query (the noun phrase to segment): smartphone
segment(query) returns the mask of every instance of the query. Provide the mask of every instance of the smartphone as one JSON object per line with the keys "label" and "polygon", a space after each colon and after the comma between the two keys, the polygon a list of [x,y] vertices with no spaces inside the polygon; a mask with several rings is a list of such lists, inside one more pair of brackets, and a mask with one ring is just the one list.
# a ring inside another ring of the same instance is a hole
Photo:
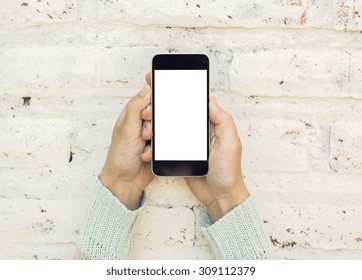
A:
{"label": "smartphone", "polygon": [[209,60],[207,56],[203,54],[157,54],[152,61],[152,126],[153,130],[152,145],[152,151],[153,155],[151,164],[153,173],[158,176],[205,176],[208,172],[209,140]]}

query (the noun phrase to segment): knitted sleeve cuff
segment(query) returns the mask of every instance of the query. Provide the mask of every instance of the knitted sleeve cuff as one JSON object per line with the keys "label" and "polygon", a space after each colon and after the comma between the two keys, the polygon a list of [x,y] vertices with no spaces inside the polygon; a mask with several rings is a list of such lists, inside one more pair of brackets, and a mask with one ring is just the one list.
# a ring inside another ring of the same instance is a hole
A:
{"label": "knitted sleeve cuff", "polygon": [[85,219],[78,244],[81,253],[89,259],[128,259],[129,257],[134,235],[134,226],[137,217],[143,209],[143,206],[134,211],[128,210],[98,179],[92,191],[89,201]]}
{"label": "knitted sleeve cuff", "polygon": [[271,251],[269,241],[264,231],[250,195],[247,200],[236,207],[212,225],[207,213],[206,212],[201,221],[201,229],[205,236],[209,241],[217,259],[227,259],[231,260],[250,259],[271,259]]}

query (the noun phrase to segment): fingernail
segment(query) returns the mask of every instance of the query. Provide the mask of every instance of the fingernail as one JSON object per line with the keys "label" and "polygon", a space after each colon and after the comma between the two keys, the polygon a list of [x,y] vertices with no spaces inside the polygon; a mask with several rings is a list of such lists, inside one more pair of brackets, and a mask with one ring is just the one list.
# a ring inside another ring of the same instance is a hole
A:
{"label": "fingernail", "polygon": [[145,96],[146,96],[149,91],[149,86],[148,85],[144,85],[140,91],[139,94],[144,97]]}

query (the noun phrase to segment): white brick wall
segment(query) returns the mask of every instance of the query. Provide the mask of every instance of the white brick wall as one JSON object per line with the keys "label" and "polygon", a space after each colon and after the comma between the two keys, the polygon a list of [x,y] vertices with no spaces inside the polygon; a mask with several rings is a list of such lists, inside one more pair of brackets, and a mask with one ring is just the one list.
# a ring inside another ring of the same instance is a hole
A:
{"label": "white brick wall", "polygon": [[[114,122],[127,101],[143,83],[144,73],[149,70],[152,56],[160,52],[205,52],[211,59],[211,93],[217,96],[220,104],[234,116],[244,148],[243,167],[247,184],[254,198],[278,259],[361,259],[362,252],[362,2],[357,0],[297,0],[269,1],[263,0],[235,1],[149,1],[37,0],[7,1],[0,0],[0,259],[67,259],[72,258],[90,189],[103,164]],[[180,258],[213,259],[213,253],[197,226],[203,208],[186,187],[182,178],[155,179],[147,192],[148,205],[139,222],[134,253],[134,258],[175,259]]]}

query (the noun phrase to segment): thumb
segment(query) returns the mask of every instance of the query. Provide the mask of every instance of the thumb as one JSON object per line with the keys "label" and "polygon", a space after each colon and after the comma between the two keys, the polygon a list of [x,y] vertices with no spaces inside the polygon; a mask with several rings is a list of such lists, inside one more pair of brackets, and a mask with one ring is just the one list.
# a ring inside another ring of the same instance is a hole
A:
{"label": "thumb", "polygon": [[125,112],[124,119],[125,125],[129,127],[133,127],[139,125],[142,120],[141,114],[144,109],[150,104],[151,100],[151,90],[149,85],[145,84],[139,92],[139,93],[132,98],[128,103],[125,108]]}
{"label": "thumb", "polygon": [[220,138],[224,138],[231,134],[232,133],[236,133],[236,128],[233,120],[230,114],[220,108],[217,102],[215,97],[211,97],[210,100],[210,106],[209,104],[210,112],[210,120],[215,126],[215,132],[217,137]]}

